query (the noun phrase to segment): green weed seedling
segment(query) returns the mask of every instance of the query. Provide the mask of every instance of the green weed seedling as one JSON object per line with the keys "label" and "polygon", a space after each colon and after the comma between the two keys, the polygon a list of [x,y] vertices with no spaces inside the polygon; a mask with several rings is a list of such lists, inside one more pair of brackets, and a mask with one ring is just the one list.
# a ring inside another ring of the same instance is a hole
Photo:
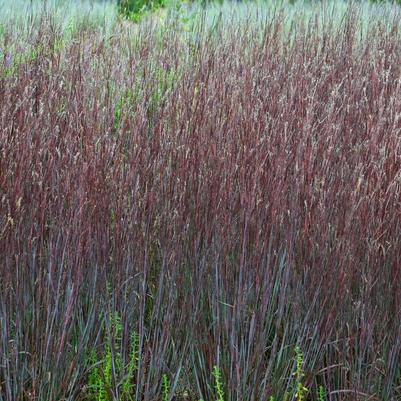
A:
{"label": "green weed seedling", "polygon": [[309,391],[307,387],[305,387],[303,383],[303,379],[305,375],[302,367],[303,361],[303,356],[302,352],[298,346],[295,347],[296,359],[296,371],[292,374],[295,378],[297,383],[295,396],[295,400],[298,401],[302,401],[306,398],[305,397],[308,392]]}
{"label": "green weed seedling", "polygon": [[97,367],[99,366],[96,351],[93,349],[90,354],[88,360],[90,366],[92,367],[89,374],[86,389],[87,387],[87,391],[85,399],[89,401],[108,401],[104,379],[102,373],[102,368]]}
{"label": "green weed seedling", "polygon": [[132,401],[133,399],[132,395],[134,391],[134,387],[133,383],[134,379],[134,372],[136,371],[139,358],[139,337],[137,333],[133,330],[131,337],[131,351],[129,360],[127,368],[127,373],[122,385],[122,395],[123,399],[128,399],[126,400]]}
{"label": "green weed seedling", "polygon": [[137,370],[139,357],[139,335],[133,330],[131,337],[130,352],[127,364],[123,364],[122,354],[122,328],[121,317],[116,311],[114,315],[110,314],[110,330],[106,336],[103,352],[98,360],[98,356],[94,349],[88,357],[88,362],[91,367],[87,380],[85,400],[92,401],[116,401],[110,397],[112,386],[114,378],[116,383],[120,383],[120,396],[119,401],[134,401],[134,387],[135,371]]}
{"label": "green weed seedling", "polygon": [[112,360],[111,347],[109,342],[107,342],[105,348],[105,352],[103,366],[103,370],[104,382],[105,386],[107,389],[111,388],[112,379],[111,370],[112,364]]}
{"label": "green weed seedling", "polygon": [[120,351],[121,337],[122,328],[121,321],[119,314],[116,312],[114,315],[114,319],[111,315],[110,320],[112,327],[111,329],[114,331],[114,338],[108,335],[106,340],[104,360],[103,365],[103,374],[105,387],[107,391],[110,391],[112,384],[112,365],[113,361],[112,350],[116,351],[115,352],[115,374],[118,375],[121,369],[121,355]]}
{"label": "green weed seedling", "polygon": [[117,311],[114,317],[114,347],[116,352],[115,355],[115,364],[117,372],[120,372],[122,367],[121,349],[122,337],[122,329],[121,318]]}
{"label": "green weed seedling", "polygon": [[320,385],[318,391],[318,400],[320,401],[324,401],[326,400],[324,388],[322,385]]}
{"label": "green weed seedling", "polygon": [[213,375],[215,378],[215,387],[217,394],[217,400],[215,401],[224,401],[224,396],[223,385],[222,381],[221,374],[219,367],[215,365],[213,368]]}
{"label": "green weed seedling", "polygon": [[163,401],[167,401],[169,400],[169,396],[170,388],[168,376],[165,374],[163,374],[162,377],[162,399]]}

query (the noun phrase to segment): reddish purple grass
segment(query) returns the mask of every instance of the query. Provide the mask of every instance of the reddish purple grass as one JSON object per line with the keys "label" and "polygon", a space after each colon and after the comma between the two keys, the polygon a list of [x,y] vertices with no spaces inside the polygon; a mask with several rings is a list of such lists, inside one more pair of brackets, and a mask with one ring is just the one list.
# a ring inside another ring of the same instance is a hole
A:
{"label": "reddish purple grass", "polygon": [[[282,401],[285,392],[293,394],[294,347],[298,343],[304,354],[305,383],[311,390],[306,400],[317,400],[316,388],[323,384],[327,400],[401,400],[401,188],[401,45],[398,20],[391,26],[372,25],[362,39],[352,14],[337,28],[299,22],[286,34],[279,16],[264,27],[227,27],[212,34],[200,32],[200,44],[191,46],[174,33],[165,33],[161,40],[151,28],[135,40],[117,29],[110,41],[95,32],[84,31],[60,52],[51,52],[54,37],[46,28],[38,34],[45,46],[39,56],[6,76],[6,65],[0,68],[0,401],[82,400],[87,379],[86,354],[95,347],[101,353],[110,311],[119,311],[123,325],[123,361],[127,360],[130,331],[139,332],[141,357],[136,377],[134,400],[160,400],[161,375],[167,372],[172,384],[177,377],[176,400],[180,389],[208,401],[216,398],[211,374],[213,365],[221,366],[227,401],[263,401],[273,394]],[[110,392],[118,400],[121,394],[121,377],[115,377]]]}

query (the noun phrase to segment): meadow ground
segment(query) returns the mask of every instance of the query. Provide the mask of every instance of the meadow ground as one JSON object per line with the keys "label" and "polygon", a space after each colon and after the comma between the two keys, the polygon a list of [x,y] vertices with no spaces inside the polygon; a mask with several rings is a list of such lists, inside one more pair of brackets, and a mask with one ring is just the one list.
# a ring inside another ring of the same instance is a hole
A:
{"label": "meadow ground", "polygon": [[401,15],[397,6],[333,3],[282,5],[271,3],[224,3],[220,5],[175,4],[143,18],[137,25],[118,17],[114,3],[94,2],[16,2],[0,1],[0,401],[133,401],[203,400],[208,401],[401,401]]}

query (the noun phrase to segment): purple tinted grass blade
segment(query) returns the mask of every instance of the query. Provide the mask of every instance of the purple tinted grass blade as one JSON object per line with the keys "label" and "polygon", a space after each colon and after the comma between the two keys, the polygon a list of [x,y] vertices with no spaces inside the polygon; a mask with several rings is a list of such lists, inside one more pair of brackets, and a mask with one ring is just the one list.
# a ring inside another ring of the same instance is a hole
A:
{"label": "purple tinted grass blade", "polygon": [[9,67],[11,64],[12,58],[10,53],[8,52],[6,52],[4,56],[4,63],[6,67]]}

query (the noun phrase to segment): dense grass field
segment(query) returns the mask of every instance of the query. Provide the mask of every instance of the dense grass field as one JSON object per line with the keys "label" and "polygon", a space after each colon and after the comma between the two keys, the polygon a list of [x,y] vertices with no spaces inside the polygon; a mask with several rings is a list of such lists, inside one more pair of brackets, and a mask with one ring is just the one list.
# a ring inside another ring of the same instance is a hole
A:
{"label": "dense grass field", "polygon": [[136,24],[118,15],[113,2],[37,2],[0,0],[0,401],[401,401],[401,13],[396,5],[357,3],[231,3],[215,4],[177,3],[147,14]]}

